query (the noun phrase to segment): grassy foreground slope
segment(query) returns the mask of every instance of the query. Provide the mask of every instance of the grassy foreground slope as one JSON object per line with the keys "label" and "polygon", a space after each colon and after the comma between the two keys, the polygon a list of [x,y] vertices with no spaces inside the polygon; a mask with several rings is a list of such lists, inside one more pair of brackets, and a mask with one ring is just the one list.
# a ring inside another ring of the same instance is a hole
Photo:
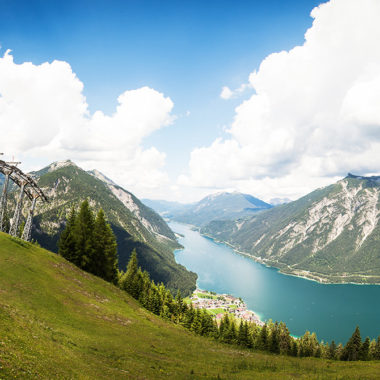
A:
{"label": "grassy foreground slope", "polygon": [[129,296],[112,285],[80,270],[57,255],[32,245],[12,239],[7,235],[0,233],[0,379],[18,378],[23,379],[68,379],[72,378],[91,379],[204,379],[208,378],[235,379],[290,379],[294,378],[313,379],[376,379],[380,371],[380,362],[359,362],[349,363],[326,361],[310,358],[302,359],[271,355],[235,349],[192,334],[181,327],[164,321],[143,309]]}

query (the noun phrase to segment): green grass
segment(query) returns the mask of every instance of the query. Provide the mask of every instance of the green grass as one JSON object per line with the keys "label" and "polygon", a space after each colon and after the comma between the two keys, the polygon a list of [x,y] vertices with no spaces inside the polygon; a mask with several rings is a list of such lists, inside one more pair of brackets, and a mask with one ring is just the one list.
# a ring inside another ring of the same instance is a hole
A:
{"label": "green grass", "polygon": [[208,293],[208,294],[201,293],[197,293],[197,295],[199,298],[210,299],[217,299],[217,296],[213,295]]}
{"label": "green grass", "polygon": [[206,309],[209,314],[215,315],[221,313],[225,313],[225,312],[224,308],[218,308],[214,309]]}
{"label": "green grass", "polygon": [[377,379],[380,372],[380,362],[368,362],[342,363],[309,358],[301,359],[272,355],[238,349],[197,336],[179,326],[166,322],[143,309],[128,295],[110,284],[80,270],[56,255],[37,247],[10,239],[7,235],[0,233],[0,379],[215,379],[219,377],[225,379]]}

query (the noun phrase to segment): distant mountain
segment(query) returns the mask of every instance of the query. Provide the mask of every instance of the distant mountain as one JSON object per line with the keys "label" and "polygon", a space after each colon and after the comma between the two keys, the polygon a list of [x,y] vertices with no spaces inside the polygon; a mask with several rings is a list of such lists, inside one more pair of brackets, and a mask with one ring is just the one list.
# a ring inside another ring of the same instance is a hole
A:
{"label": "distant mountain", "polygon": [[283,204],[285,204],[291,202],[291,199],[287,198],[272,198],[269,202],[271,205],[276,206]]}
{"label": "distant mountain", "polygon": [[193,204],[182,204],[182,203],[163,200],[158,200],[142,199],[141,201],[146,205],[165,217],[171,218],[174,215],[184,212],[190,208],[191,208]]}
{"label": "distant mountain", "polygon": [[[96,210],[102,207],[117,237],[119,261],[120,268],[125,270],[131,251],[136,248],[140,265],[150,273],[152,278],[158,282],[163,282],[174,291],[179,288],[184,294],[188,294],[195,288],[196,274],[188,271],[182,266],[176,263],[173,250],[181,247],[178,243],[174,234],[160,215],[145,205],[131,193],[116,184],[97,170],[86,172],[69,160],[54,163],[39,171],[31,173],[50,200],[48,204],[38,204],[35,215],[35,225],[32,231],[32,238],[37,240],[44,248],[57,252],[57,243],[71,206],[77,207],[84,199],[88,198],[92,207]],[[24,213],[26,214],[28,205],[25,205]]]}
{"label": "distant mountain", "polygon": [[271,208],[271,205],[250,195],[244,194],[237,192],[223,192],[221,193],[211,194],[200,201],[192,205],[185,210],[184,211],[172,212],[172,219],[181,222],[201,226],[205,225],[213,220],[230,220],[250,216],[258,212]]}
{"label": "distant mountain", "polygon": [[380,177],[363,177],[350,174],[347,177],[332,185],[315,191],[296,201],[268,210],[244,220],[230,221],[213,221],[200,231],[220,241],[227,242],[237,249],[250,255],[263,263],[280,268],[282,272],[306,277],[326,282],[380,283]]}

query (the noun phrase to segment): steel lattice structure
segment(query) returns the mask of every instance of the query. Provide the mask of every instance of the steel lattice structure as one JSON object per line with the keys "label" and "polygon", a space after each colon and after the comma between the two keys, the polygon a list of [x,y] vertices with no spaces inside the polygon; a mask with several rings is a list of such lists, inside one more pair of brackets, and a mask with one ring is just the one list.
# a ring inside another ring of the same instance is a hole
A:
{"label": "steel lattice structure", "polygon": [[23,172],[18,168],[10,163],[0,160],[0,173],[4,174],[5,178],[0,200],[0,231],[9,232],[3,230],[5,229],[4,220],[6,213],[9,180],[11,180],[18,186],[20,190],[15,210],[10,227],[9,234],[16,237],[19,231],[21,217],[21,213],[25,195],[32,203],[28,213],[27,219],[23,230],[22,239],[30,241],[31,237],[31,233],[33,216],[37,200],[39,199],[44,202],[48,202],[48,199],[31,176]]}

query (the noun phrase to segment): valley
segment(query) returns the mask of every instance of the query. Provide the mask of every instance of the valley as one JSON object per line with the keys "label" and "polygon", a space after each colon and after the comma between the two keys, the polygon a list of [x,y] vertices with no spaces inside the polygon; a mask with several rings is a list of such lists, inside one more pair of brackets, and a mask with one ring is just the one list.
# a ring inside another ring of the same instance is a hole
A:
{"label": "valley", "polygon": [[186,248],[176,251],[176,260],[187,268],[197,273],[198,277],[197,283],[198,287],[221,294],[226,293],[243,299],[248,309],[254,311],[262,321],[272,320],[284,321],[294,335],[301,336],[306,330],[316,332],[318,339],[326,341],[346,342],[356,325],[359,325],[363,335],[376,339],[379,334],[379,324],[380,306],[376,300],[380,298],[380,285],[326,284],[298,277],[283,274],[276,269],[259,263],[247,256],[236,253],[232,248],[201,235],[188,226],[175,222],[170,222],[170,228],[184,236],[179,241]]}
{"label": "valley", "polygon": [[324,283],[345,283],[380,284],[380,236],[379,177],[359,177],[351,174],[334,184],[317,190],[295,201],[262,212],[254,216],[235,220],[214,220],[200,229],[201,233],[214,239],[227,243],[237,251],[241,252],[266,265],[275,267],[284,273],[303,277]]}

